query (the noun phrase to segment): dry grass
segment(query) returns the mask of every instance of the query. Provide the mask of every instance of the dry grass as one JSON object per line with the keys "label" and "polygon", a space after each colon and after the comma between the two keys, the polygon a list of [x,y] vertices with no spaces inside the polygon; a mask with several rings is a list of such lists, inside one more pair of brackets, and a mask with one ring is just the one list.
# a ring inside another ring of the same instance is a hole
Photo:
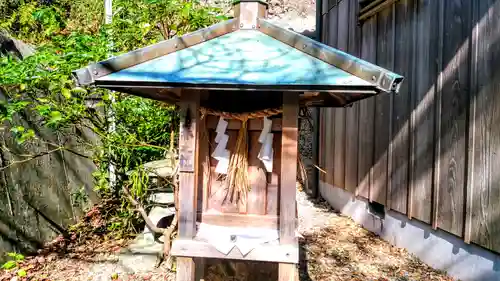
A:
{"label": "dry grass", "polygon": [[448,280],[454,280],[442,272],[434,269],[423,263],[404,249],[394,247],[369,231],[362,228],[347,217],[338,216],[331,221],[333,226],[325,228],[305,236],[302,242],[303,260],[301,264],[302,280],[326,280],[330,281],[341,280]]}
{"label": "dry grass", "polygon": [[[301,216],[303,220],[314,220],[314,224],[304,224],[302,230],[304,238],[300,240],[301,249],[300,274],[300,281],[316,281],[373,280],[408,281],[412,280],[441,281],[454,280],[442,272],[434,269],[423,263],[403,249],[394,247],[346,217],[336,214],[323,202],[303,201],[298,201],[302,211]],[[118,273],[116,280],[175,280],[175,274],[163,266],[152,271],[138,274],[131,274],[121,271],[117,263],[118,253],[122,246],[126,245],[127,241],[102,240],[98,236],[74,245],[64,246],[63,241],[56,240],[51,252],[45,252],[37,257],[30,257],[22,266],[28,269],[28,275],[31,279],[17,279],[21,280],[50,280],[54,281],[91,280],[112,280],[113,274]],[[231,262],[216,260],[208,260],[205,281],[254,281],[277,280],[277,265],[257,262]],[[0,272],[0,281],[10,281],[16,272]],[[56,250],[64,247],[64,251]],[[323,219],[315,221],[322,216]]]}
{"label": "dry grass", "polygon": [[229,202],[233,203],[235,199],[242,205],[246,205],[246,195],[250,187],[248,173],[248,141],[247,120],[244,120],[239,131],[235,147],[233,152],[230,158],[227,176],[226,177],[225,182],[227,193],[225,200],[229,200]]}

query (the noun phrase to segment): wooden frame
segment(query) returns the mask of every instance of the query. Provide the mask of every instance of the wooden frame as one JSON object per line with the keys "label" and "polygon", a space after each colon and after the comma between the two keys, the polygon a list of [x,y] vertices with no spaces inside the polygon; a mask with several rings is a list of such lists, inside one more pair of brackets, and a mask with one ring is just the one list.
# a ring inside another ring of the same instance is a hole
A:
{"label": "wooden frame", "polygon": [[[202,163],[206,154],[203,147],[207,139],[202,137],[202,127],[212,128],[215,124],[214,118],[209,117],[204,122],[200,122],[199,108],[199,93],[192,91],[182,91],[180,98],[181,122],[179,138],[180,155],[179,214],[179,235],[173,244],[171,254],[178,257],[177,268],[177,281],[191,281],[203,275],[199,272],[204,265],[204,258],[211,258],[276,262],[280,263],[279,268],[279,281],[286,281],[295,280],[298,276],[296,264],[299,260],[299,249],[296,235],[297,223],[296,200],[296,188],[298,145],[298,127],[299,93],[283,92],[283,110],[281,122],[275,121],[272,127],[273,131],[281,133],[280,142],[274,144],[281,147],[280,152],[280,173],[277,179],[271,178],[267,185],[277,185],[278,199],[279,204],[276,217],[271,212],[266,215],[255,215],[243,213],[221,213],[203,212],[207,210],[205,202],[199,203],[197,197],[202,196],[204,200],[208,200],[207,195],[199,190],[205,187],[203,177],[204,169]],[[279,230],[279,245],[271,244],[264,244],[254,249],[246,255],[242,255],[240,251],[235,247],[226,255],[216,250],[214,246],[206,242],[195,240],[197,217],[201,222],[229,227],[236,226],[249,226],[275,229]],[[250,123],[249,129],[260,130],[262,125],[260,121],[255,120]],[[238,130],[237,123],[227,126]]]}
{"label": "wooden frame", "polygon": [[175,241],[171,250],[173,255],[181,257],[184,256],[192,257],[224,259],[241,260],[253,261],[276,262],[294,265],[299,258],[299,250],[297,245],[277,245],[263,246],[256,248],[246,255],[242,255],[240,251],[235,247],[226,255],[222,254],[210,244],[202,241],[190,240],[182,240],[180,239]]}

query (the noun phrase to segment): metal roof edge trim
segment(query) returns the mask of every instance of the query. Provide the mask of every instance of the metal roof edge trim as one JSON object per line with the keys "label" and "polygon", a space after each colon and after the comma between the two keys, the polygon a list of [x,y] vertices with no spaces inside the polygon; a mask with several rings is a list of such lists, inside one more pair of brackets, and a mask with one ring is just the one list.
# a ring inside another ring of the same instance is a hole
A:
{"label": "metal roof edge trim", "polygon": [[198,83],[163,82],[125,81],[114,81],[98,80],[95,84],[99,87],[116,89],[121,88],[171,88],[194,89],[217,90],[238,90],[253,91],[257,90],[262,91],[282,91],[305,92],[317,92],[363,94],[375,94],[378,92],[376,88],[368,85],[355,87],[338,85],[333,86],[325,85],[297,85],[283,84],[279,85],[273,84],[224,84]]}
{"label": "metal roof edge trim", "polygon": [[234,0],[232,3],[232,5],[235,5],[240,3],[249,2],[257,2],[262,4],[266,6],[267,8],[269,4],[270,3],[266,3],[268,2],[264,0]]}
{"label": "metal roof edge trim", "polygon": [[391,92],[398,93],[404,77],[381,67],[336,49],[297,33],[278,26],[265,19],[258,18],[258,30],[269,36],[305,53],[343,70],[372,84],[377,88],[385,92]]}
{"label": "metal roof edge trim", "polygon": [[232,32],[238,30],[239,19],[235,18],[186,34],[180,37],[176,37],[148,46],[119,55],[100,62],[95,63],[74,71],[72,73],[78,85],[87,85],[94,84],[96,79],[135,65],[149,61],[154,59],[210,40]]}

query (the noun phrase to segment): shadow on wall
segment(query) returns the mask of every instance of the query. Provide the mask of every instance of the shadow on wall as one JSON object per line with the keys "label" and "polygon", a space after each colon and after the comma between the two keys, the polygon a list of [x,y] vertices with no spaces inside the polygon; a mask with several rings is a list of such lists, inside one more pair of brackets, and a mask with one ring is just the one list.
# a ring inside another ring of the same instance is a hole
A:
{"label": "shadow on wall", "polygon": [[[500,130],[497,125],[500,121],[499,93],[500,77],[500,34],[499,30],[500,0],[454,1],[405,0],[397,2],[390,10],[384,11],[364,24],[363,31],[372,30],[374,39],[363,38],[362,57],[405,76],[405,81],[399,94],[391,97],[387,95],[378,97],[371,101],[373,115],[367,120],[359,120],[359,124],[368,123],[375,130],[369,145],[373,145],[373,156],[369,169],[357,169],[358,179],[370,178],[372,185],[369,198],[403,213],[410,213],[413,218],[435,226],[464,239],[500,253],[500,176],[498,172],[500,165]],[[379,130],[379,128],[391,126],[390,130]],[[435,32],[428,33],[429,27],[435,28]],[[346,153],[346,159],[352,156]],[[364,144],[359,140],[359,147]]]}
{"label": "shadow on wall", "polygon": [[[98,199],[92,190],[93,182],[92,173],[95,169],[95,165],[90,160],[65,151],[57,151],[20,164],[15,164],[0,171],[0,261],[5,260],[5,253],[13,251],[27,253],[32,252],[64,231],[65,227],[74,222],[77,217],[81,216],[84,207]],[[66,145],[78,151],[78,144],[74,139],[63,136],[60,132],[48,131],[37,126],[35,121],[24,118],[23,122],[25,127],[33,129],[40,140],[35,143],[26,144],[22,147],[18,145],[12,137],[8,126],[4,126],[0,138],[1,145],[6,147],[10,150],[1,149],[0,154],[0,166],[6,166],[15,161],[26,159],[15,155],[27,154],[32,155],[49,151],[55,147],[49,144]],[[88,140],[96,140],[90,132],[80,132],[82,137]],[[77,193],[85,196],[87,202],[74,200]]]}

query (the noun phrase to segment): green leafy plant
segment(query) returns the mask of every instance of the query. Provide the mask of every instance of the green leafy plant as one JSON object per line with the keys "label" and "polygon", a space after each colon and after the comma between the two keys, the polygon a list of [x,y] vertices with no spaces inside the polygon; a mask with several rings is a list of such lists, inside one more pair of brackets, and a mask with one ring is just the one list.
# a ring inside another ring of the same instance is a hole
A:
{"label": "green leafy plant", "polygon": [[11,270],[17,268],[20,263],[25,259],[24,255],[17,253],[13,252],[9,252],[8,254],[7,252],[7,258],[8,256],[9,260],[3,264],[1,268],[7,270]]}
{"label": "green leafy plant", "polygon": [[[85,157],[92,160],[98,169],[93,173],[95,180],[95,189],[104,202],[113,202],[113,209],[102,214],[96,231],[106,230],[123,235],[131,234],[142,221],[141,217],[123,194],[122,186],[128,186],[134,199],[143,205],[148,197],[151,183],[142,165],[147,162],[164,158],[174,138],[171,132],[176,132],[179,120],[175,107],[153,101],[101,89],[76,87],[70,72],[92,63],[106,59],[109,55],[115,55],[148,45],[201,28],[225,19],[220,10],[202,5],[197,1],[171,0],[113,0],[113,24],[102,25],[103,2],[95,0],[29,1],[18,1],[2,9],[7,12],[0,15],[0,29],[4,29],[17,38],[36,45],[36,53],[22,61],[11,57],[0,57],[0,118],[3,123],[4,132],[10,132],[15,141],[16,151],[23,151],[18,156],[19,160],[6,163],[3,169],[29,161],[41,156],[64,150],[76,157]],[[40,131],[49,131],[63,139],[71,139],[75,146],[62,141],[45,139]],[[74,193],[73,204],[81,204],[84,197],[80,190]],[[112,164],[115,168],[116,181],[110,183],[109,168]],[[38,146],[49,148],[33,155],[28,148]],[[109,116],[112,112],[115,122],[115,129],[111,130]]]}

